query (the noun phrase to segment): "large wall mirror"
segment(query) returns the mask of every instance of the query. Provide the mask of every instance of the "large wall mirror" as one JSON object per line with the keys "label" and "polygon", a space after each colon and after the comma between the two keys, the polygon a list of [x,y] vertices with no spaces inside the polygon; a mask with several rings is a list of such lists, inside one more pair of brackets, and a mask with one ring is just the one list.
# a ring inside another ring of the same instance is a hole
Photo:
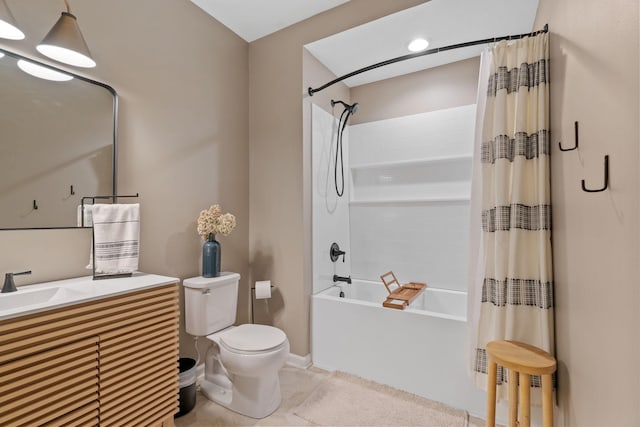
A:
{"label": "large wall mirror", "polygon": [[[116,194],[115,173],[117,118],[117,96],[115,90],[107,85],[48,66],[0,48],[0,111],[0,229],[69,228],[78,226],[78,209],[83,197]],[[24,61],[28,61],[50,71],[64,72],[66,81],[51,81],[23,72]]]}

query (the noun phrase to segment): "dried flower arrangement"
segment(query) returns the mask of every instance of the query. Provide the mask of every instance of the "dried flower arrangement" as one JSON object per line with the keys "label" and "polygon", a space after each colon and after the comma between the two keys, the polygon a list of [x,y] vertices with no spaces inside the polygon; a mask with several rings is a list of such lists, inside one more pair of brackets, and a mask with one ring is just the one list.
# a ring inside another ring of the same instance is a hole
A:
{"label": "dried flower arrangement", "polygon": [[230,213],[222,214],[220,204],[215,204],[208,209],[201,211],[197,220],[197,232],[203,240],[207,240],[210,234],[221,234],[225,236],[229,235],[236,225],[236,219],[234,215]]}

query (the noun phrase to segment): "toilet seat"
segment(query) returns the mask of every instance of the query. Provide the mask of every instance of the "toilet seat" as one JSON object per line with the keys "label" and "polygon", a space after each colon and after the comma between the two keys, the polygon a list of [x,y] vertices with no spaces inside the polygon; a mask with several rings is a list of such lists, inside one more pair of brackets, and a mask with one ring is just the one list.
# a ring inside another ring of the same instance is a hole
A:
{"label": "toilet seat", "polygon": [[219,333],[213,334],[207,337],[221,345],[227,350],[234,353],[245,354],[256,354],[274,351],[282,347],[287,341],[287,336],[281,329],[271,326],[255,324],[244,324],[239,326],[229,328]]}

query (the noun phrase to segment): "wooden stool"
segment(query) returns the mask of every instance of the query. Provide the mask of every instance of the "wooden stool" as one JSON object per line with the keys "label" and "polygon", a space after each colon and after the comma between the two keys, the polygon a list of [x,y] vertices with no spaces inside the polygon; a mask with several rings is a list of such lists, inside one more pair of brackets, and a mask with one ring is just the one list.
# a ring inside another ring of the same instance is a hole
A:
{"label": "wooden stool", "polygon": [[497,364],[509,369],[509,427],[517,426],[518,410],[518,379],[520,380],[519,397],[520,427],[530,427],[530,375],[540,375],[542,379],[542,395],[543,427],[553,427],[552,376],[556,369],[556,359],[548,353],[536,347],[525,343],[514,341],[492,341],[486,345],[488,369],[488,394],[486,427],[495,427],[496,389]]}

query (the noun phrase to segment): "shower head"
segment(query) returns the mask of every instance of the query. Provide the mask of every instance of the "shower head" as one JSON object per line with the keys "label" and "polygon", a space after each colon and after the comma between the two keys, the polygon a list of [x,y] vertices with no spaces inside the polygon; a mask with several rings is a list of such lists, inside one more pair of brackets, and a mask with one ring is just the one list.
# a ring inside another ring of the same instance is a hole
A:
{"label": "shower head", "polygon": [[331,106],[334,107],[336,103],[337,104],[342,104],[345,108],[345,109],[349,111],[350,114],[355,114],[358,108],[359,103],[355,103],[351,105],[350,105],[340,100],[331,100]]}

